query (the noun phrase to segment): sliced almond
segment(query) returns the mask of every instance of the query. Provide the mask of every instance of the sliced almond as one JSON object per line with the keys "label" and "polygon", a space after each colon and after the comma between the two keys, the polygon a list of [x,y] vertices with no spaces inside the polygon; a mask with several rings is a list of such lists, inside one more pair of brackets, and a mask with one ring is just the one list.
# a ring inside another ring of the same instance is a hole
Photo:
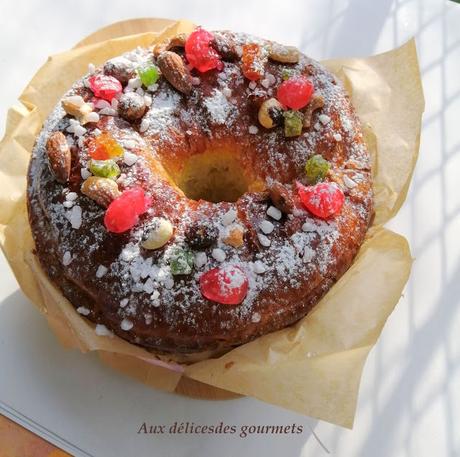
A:
{"label": "sliced almond", "polygon": [[281,63],[298,63],[300,56],[300,54],[297,48],[292,46],[285,46],[274,42],[270,48],[269,53],[269,58],[274,61]]}
{"label": "sliced almond", "polygon": [[229,231],[229,232],[227,236],[222,241],[228,245],[235,247],[236,248],[237,248],[241,247],[244,243],[243,237],[244,233],[242,229],[240,228],[234,228]]}
{"label": "sliced almond", "polygon": [[82,193],[93,200],[98,204],[103,207],[108,207],[111,202],[116,198],[121,195],[121,192],[119,191],[117,183],[111,179],[107,178],[99,177],[95,176],[91,176],[84,181],[81,187]]}
{"label": "sliced almond", "polygon": [[66,113],[79,119],[88,114],[92,112],[93,110],[91,105],[85,102],[81,96],[71,96],[63,99],[61,103]]}
{"label": "sliced almond", "polygon": [[69,180],[71,168],[71,152],[65,136],[62,132],[56,131],[51,134],[47,141],[46,148],[50,167],[57,181],[64,184]]}
{"label": "sliced almond", "polygon": [[190,74],[181,56],[171,51],[166,51],[158,56],[157,62],[161,72],[171,85],[184,94],[189,94],[192,89],[192,83]]}

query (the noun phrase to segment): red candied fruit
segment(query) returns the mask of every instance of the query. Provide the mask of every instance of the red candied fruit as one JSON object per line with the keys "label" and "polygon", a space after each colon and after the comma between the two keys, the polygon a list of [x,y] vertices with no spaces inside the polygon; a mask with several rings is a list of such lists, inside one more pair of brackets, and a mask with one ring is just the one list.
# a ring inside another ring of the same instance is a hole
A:
{"label": "red candied fruit", "polygon": [[118,233],[122,233],[131,229],[138,221],[139,217],[134,208],[128,204],[120,197],[111,202],[111,203],[107,209],[104,219],[104,223],[108,232]]}
{"label": "red candied fruit", "polygon": [[298,110],[306,106],[309,102],[314,91],[313,83],[305,77],[301,76],[297,76],[282,82],[277,91],[277,100],[283,105],[294,110]]}
{"label": "red candied fruit", "polygon": [[140,187],[130,189],[126,190],[117,198],[111,202],[105,214],[104,223],[109,232],[118,233],[122,233],[128,231],[137,224],[140,215],[147,211],[151,204],[151,200]]}
{"label": "red candied fruit", "polygon": [[214,37],[211,33],[201,28],[198,28],[192,32],[187,39],[185,45],[185,54],[188,61],[192,67],[203,73],[213,69],[222,70],[223,66],[220,56],[214,48],[212,48],[210,44]]}
{"label": "red candied fruit", "polygon": [[205,272],[200,278],[200,289],[203,296],[211,301],[228,305],[237,305],[241,303],[247,295],[248,287],[248,279],[244,271],[237,266],[228,264],[222,267],[218,267]]}
{"label": "red candied fruit", "polygon": [[264,64],[261,55],[260,50],[260,46],[254,43],[243,45],[242,50],[242,71],[245,77],[250,80],[253,81],[259,80],[264,74]]}
{"label": "red candied fruit", "polygon": [[313,186],[305,186],[298,182],[296,183],[299,197],[306,209],[316,216],[322,219],[326,219],[340,212],[344,203],[345,198],[341,189],[334,183],[325,182],[319,183]]}
{"label": "red candied fruit", "polygon": [[141,215],[149,209],[152,203],[150,197],[146,195],[143,189],[139,187],[129,189],[125,190],[122,195],[126,202],[133,206],[137,214]]}
{"label": "red candied fruit", "polygon": [[90,77],[89,80],[90,87],[95,96],[111,102],[113,98],[122,93],[122,86],[120,82],[115,78],[111,76],[100,74]]}

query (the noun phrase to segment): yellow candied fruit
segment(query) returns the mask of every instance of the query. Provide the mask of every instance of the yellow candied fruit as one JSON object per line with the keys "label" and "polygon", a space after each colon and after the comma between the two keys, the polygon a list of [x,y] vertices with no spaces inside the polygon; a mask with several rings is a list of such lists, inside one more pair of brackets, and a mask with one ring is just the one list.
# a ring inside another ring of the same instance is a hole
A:
{"label": "yellow candied fruit", "polygon": [[123,155],[124,150],[122,146],[116,141],[110,133],[104,132],[92,140],[89,147],[89,153],[91,157],[96,160],[104,160],[117,158]]}

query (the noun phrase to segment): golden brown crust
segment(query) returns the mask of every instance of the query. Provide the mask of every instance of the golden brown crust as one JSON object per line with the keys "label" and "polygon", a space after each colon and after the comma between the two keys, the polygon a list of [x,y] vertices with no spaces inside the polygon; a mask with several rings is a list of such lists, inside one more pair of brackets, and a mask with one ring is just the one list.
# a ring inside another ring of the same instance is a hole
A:
{"label": "golden brown crust", "polygon": [[[88,125],[84,136],[94,136],[94,129],[110,132],[131,155],[119,164],[123,175],[117,180],[120,190],[139,184],[152,196],[152,208],[132,231],[119,235],[107,232],[103,224],[104,209],[81,193],[82,173],[88,159],[87,143],[68,131],[69,119],[58,107],[50,117],[36,144],[29,171],[28,196],[29,217],[38,257],[47,273],[64,294],[85,317],[106,327],[124,339],[153,351],[174,355],[226,350],[291,324],[306,315],[350,265],[364,239],[373,211],[372,185],[368,153],[358,120],[344,91],[332,75],[316,62],[302,55],[297,64],[284,64],[267,59],[264,79],[254,86],[242,76],[239,62],[225,62],[224,70],[191,75],[199,78],[188,96],[178,92],[162,77],[155,92],[144,90],[153,102],[142,119],[130,122],[101,112],[97,124]],[[263,101],[275,95],[286,68],[299,74],[309,75],[315,86],[315,93],[324,99],[324,106],[311,113],[311,124],[299,137],[286,139],[280,126],[267,130],[258,124],[258,108]],[[236,202],[195,201],[186,197],[180,188],[188,158],[209,150],[235,157],[248,189]],[[337,182],[345,194],[345,203],[340,214],[325,221],[319,220],[303,208],[297,197],[294,182],[303,178],[306,159],[319,153],[330,162],[332,168],[325,180]],[[208,301],[199,292],[199,279],[202,273],[221,264],[213,255],[216,248],[223,251],[228,262],[241,266],[249,277],[249,293],[240,306],[226,306]],[[206,256],[206,264],[194,266],[193,274],[172,277],[167,261],[171,248],[189,246],[188,229],[198,221],[208,224],[218,236],[213,243],[198,250]],[[47,165],[45,144],[52,131],[63,131],[73,143],[74,152],[69,182],[65,187],[54,180]],[[174,226],[174,238],[161,249],[150,251],[141,248],[142,238],[154,216],[168,218]],[[278,221],[266,214],[271,204],[269,189],[281,187],[287,191],[291,210]],[[241,34],[215,32],[237,49],[244,43],[257,41],[262,47],[269,42]],[[86,101],[92,100],[83,78],[68,94],[81,94]],[[138,51],[123,57],[137,62],[153,58],[150,51]],[[232,230],[243,230],[243,243],[225,243]],[[264,235],[260,223],[268,220],[273,226],[273,232]],[[229,212],[236,218],[226,225]],[[133,153],[140,158],[131,164]]]}

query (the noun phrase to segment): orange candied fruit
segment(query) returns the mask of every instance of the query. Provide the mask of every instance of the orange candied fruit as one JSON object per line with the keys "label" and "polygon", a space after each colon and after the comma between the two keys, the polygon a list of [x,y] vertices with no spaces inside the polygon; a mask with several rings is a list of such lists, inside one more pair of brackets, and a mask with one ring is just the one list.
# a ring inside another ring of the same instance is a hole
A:
{"label": "orange candied fruit", "polygon": [[113,159],[122,156],[124,151],[121,145],[109,134],[109,133],[105,132],[94,138],[91,138],[88,146],[89,154],[93,160],[104,160]]}
{"label": "orange candied fruit", "polygon": [[243,45],[242,50],[242,70],[245,77],[250,80],[255,81],[260,79],[264,74],[264,66],[263,61],[261,57],[260,46],[254,43]]}

